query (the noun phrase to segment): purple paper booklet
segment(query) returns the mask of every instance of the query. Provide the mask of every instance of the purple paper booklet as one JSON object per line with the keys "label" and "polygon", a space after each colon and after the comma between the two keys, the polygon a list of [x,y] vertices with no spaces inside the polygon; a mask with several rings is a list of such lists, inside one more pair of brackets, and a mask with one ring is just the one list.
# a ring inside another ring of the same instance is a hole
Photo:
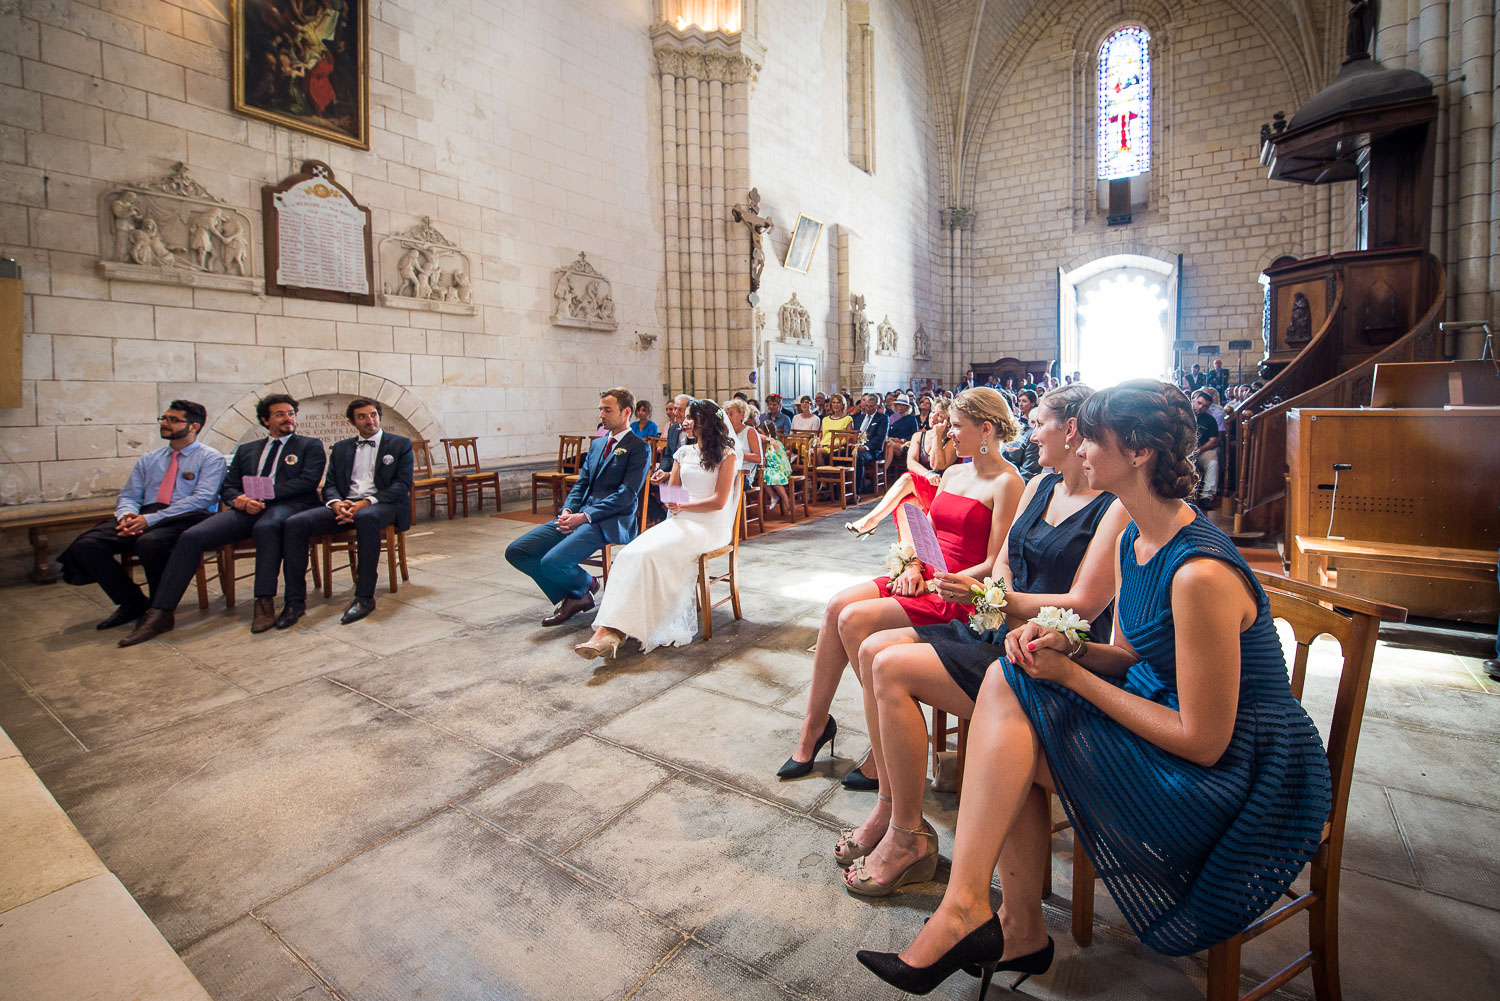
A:
{"label": "purple paper booklet", "polygon": [[673,487],[668,483],[662,483],[659,487],[659,496],[662,504],[688,504],[690,499],[689,492],[684,486]]}
{"label": "purple paper booklet", "polygon": [[245,476],[242,480],[242,486],[244,494],[251,499],[266,501],[274,499],[275,495],[273,478],[260,476]]}
{"label": "purple paper booklet", "polygon": [[910,541],[917,557],[930,567],[935,575],[948,572],[948,568],[930,519],[915,503],[907,502],[900,508],[905,520],[908,540]]}

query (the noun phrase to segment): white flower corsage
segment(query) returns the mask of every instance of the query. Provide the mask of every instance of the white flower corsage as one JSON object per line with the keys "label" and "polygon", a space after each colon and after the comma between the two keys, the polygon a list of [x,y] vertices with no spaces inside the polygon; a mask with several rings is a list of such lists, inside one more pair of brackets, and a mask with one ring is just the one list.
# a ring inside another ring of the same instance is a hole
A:
{"label": "white flower corsage", "polygon": [[621,455],[626,454],[627,450],[622,447],[617,447],[612,454],[615,455]]}
{"label": "white flower corsage", "polygon": [[1053,606],[1043,606],[1038,613],[1030,621],[1046,628],[1062,633],[1075,648],[1067,654],[1072,658],[1082,652],[1083,646],[1089,638],[1090,621],[1081,617],[1072,609]]}
{"label": "white flower corsage", "polygon": [[1004,620],[1003,610],[1006,604],[1007,587],[1003,579],[985,577],[980,584],[971,587],[971,602],[976,610],[969,618],[969,627],[976,632],[992,631],[999,628]]}
{"label": "white flower corsage", "polygon": [[901,575],[911,564],[919,562],[913,545],[906,541],[891,542],[887,562],[883,565],[890,573],[890,577],[893,579]]}

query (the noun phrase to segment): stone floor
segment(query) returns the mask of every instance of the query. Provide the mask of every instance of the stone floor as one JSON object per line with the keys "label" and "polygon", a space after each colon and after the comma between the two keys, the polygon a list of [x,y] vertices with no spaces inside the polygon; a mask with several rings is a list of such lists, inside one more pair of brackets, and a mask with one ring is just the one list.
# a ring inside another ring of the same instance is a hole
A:
{"label": "stone floor", "polygon": [[[829,853],[839,825],[859,820],[871,800],[837,786],[867,746],[854,681],[840,689],[838,757],[799,782],[774,780],[797,731],[822,599],[846,582],[874,574],[884,544],[852,542],[831,518],[743,546],[744,621],[731,623],[723,608],[712,640],[594,667],[571,653],[586,624],[543,630],[544,600],[500,555],[527,526],[500,518],[418,524],[411,536],[412,581],[361,624],[338,626],[349,578],[292,632],[248,635],[249,606],[182,612],[175,633],[123,652],[92,627],[107,611],[96,588],[12,587],[0,602],[0,722],[104,860],[218,1001],[290,999],[895,998],[853,960],[854,949],[904,946],[941,895],[935,882],[872,905],[845,895]],[[1493,997],[1500,969],[1500,689],[1479,672],[1483,636],[1403,627],[1383,633],[1360,747],[1343,878],[1342,973],[1349,999]],[[1101,888],[1095,945],[1080,951],[1067,935],[1067,838],[1059,838],[1049,916],[1060,952],[1052,971],[1021,989],[1046,998],[1201,998],[1202,962],[1161,958],[1136,944]],[[1297,955],[1297,930],[1285,925],[1247,950],[1246,967],[1267,973]],[[1316,650],[1307,699],[1316,716],[1331,704],[1331,653]],[[928,813],[951,851],[953,796],[931,793]],[[938,996],[972,999],[975,982],[958,976]],[[1308,994],[1305,977],[1286,996]]]}

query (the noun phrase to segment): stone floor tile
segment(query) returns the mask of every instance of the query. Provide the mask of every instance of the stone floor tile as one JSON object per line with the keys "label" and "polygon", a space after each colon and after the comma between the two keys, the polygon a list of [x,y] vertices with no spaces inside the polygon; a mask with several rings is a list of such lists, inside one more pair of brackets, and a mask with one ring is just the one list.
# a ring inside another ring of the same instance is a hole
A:
{"label": "stone floor tile", "polygon": [[1491,809],[1500,809],[1500,770],[1495,743],[1455,734],[1416,729],[1378,718],[1366,718],[1362,724],[1354,772],[1356,779]]}
{"label": "stone floor tile", "polygon": [[669,957],[650,977],[632,997],[632,1001],[703,1001],[714,998],[734,998],[738,1001],[790,1001],[798,996],[744,965],[696,942],[688,941]]}
{"label": "stone floor tile", "polygon": [[465,625],[434,613],[396,602],[381,602],[377,593],[375,611],[366,618],[346,626],[340,623],[338,616],[331,616],[312,627],[349,645],[379,656],[387,656],[416,648],[425,648],[460,631]]}
{"label": "stone floor tile", "polygon": [[1500,811],[1443,800],[1409,791],[1391,790],[1390,797],[1410,847],[1420,887],[1500,912]]}
{"label": "stone floor tile", "polygon": [[16,755],[0,760],[0,843],[6,847],[0,853],[0,913],[106,871],[96,855],[39,781],[23,757]]}
{"label": "stone floor tile", "polygon": [[241,702],[174,727],[170,740],[141,739],[40,769],[39,774],[100,856],[130,889],[170,942],[189,942],[278,893],[447,802],[483,786],[512,767],[508,761],[327,682],[318,679]]}
{"label": "stone floor tile", "polygon": [[541,850],[554,855],[570,847],[676,773],[674,769],[587,735],[533,760],[459,805]]}
{"label": "stone floor tile", "polygon": [[681,934],[463,813],[444,811],[262,908],[261,915],[340,994],[363,1001],[410,1001],[414,998],[438,998],[448,1001],[491,1001],[496,998],[572,1001],[621,998],[681,941]]}
{"label": "stone floor tile", "polygon": [[1417,886],[1417,874],[1386,789],[1373,783],[1356,781],[1352,783],[1345,828],[1343,861],[1345,866],[1367,874]]}
{"label": "stone floor tile", "polygon": [[[687,766],[729,786],[806,811],[827,791],[827,777],[853,765],[841,760],[830,766],[826,746],[813,771],[806,779],[783,782],[775,774],[795,745],[801,719],[784,712],[759,706],[684,685],[636,707],[597,731],[601,736],[652,755]],[[849,746],[860,745],[864,735],[849,732]]]}
{"label": "stone floor tile", "polygon": [[260,694],[326,674],[336,669],[372,660],[376,655],[365,649],[341,641],[341,634],[314,628],[321,622],[337,618],[343,610],[326,603],[309,605],[308,614],[292,628],[254,635],[239,627],[206,633],[186,641],[174,640],[172,646],[193,661],[251,693]]}
{"label": "stone floor tile", "polygon": [[28,684],[34,686],[71,682],[93,675],[131,672],[147,669],[161,657],[172,658],[171,645],[165,638],[121,650],[116,643],[130,632],[126,626],[107,632],[95,630],[94,621],[82,621],[63,629],[36,636],[9,638],[0,650],[0,659]]}
{"label": "stone floor tile", "polygon": [[302,962],[280,943],[266,927],[252,917],[243,917],[182,951],[182,959],[215,1001],[327,1001],[331,996]]}
{"label": "stone floor tile", "polygon": [[0,725],[34,769],[86,752],[85,746],[41,701],[33,697],[12,670],[0,667]]}
{"label": "stone floor tile", "polygon": [[58,584],[40,587],[28,584],[7,589],[5,602],[0,603],[0,635],[7,637],[7,642],[74,629],[82,630],[85,625],[92,632],[96,623],[106,617],[113,608],[106,609],[86,593],[91,590],[97,592],[97,587],[81,588]]}

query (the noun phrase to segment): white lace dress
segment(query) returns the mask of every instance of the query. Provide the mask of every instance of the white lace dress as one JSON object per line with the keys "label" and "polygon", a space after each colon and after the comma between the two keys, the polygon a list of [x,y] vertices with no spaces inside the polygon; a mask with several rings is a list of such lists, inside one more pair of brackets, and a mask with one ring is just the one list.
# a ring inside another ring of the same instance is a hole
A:
{"label": "white lace dress", "polygon": [[[710,512],[682,512],[647,530],[614,554],[604,595],[594,622],[595,627],[608,627],[640,641],[644,653],[659,646],[689,644],[697,633],[698,618],[694,600],[697,584],[697,556],[730,543],[735,513],[732,495],[724,508]],[[716,490],[719,468],[704,469],[696,445],[688,444],[675,453],[676,468],[681,469],[681,485],[687,489],[692,502],[710,498]],[[731,454],[724,460],[739,463],[739,456]]]}

